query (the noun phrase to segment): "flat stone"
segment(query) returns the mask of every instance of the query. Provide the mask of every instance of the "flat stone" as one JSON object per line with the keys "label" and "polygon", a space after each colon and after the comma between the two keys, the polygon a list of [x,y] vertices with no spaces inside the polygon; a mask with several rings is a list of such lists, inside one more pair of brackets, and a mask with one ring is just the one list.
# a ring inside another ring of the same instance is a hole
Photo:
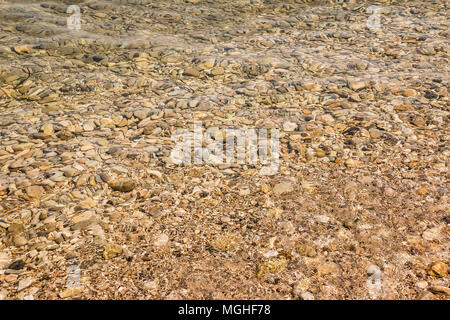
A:
{"label": "flat stone", "polygon": [[183,74],[187,76],[198,77],[202,76],[201,75],[200,71],[198,69],[187,67],[189,68],[185,68]]}
{"label": "flat stone", "polygon": [[446,296],[450,296],[450,288],[442,286],[431,286],[430,288],[429,286],[429,291],[435,294],[441,294]]}
{"label": "flat stone", "polygon": [[449,270],[449,268],[447,264],[443,262],[439,261],[434,263],[429,267],[428,274],[433,276],[440,277],[445,277],[447,274]]}
{"label": "flat stone", "polygon": [[4,269],[9,266],[11,262],[11,258],[9,254],[5,252],[0,252],[0,270]]}
{"label": "flat stone", "polygon": [[406,97],[413,97],[417,96],[417,92],[413,89],[405,89],[401,91],[401,94]]}
{"label": "flat stone", "polygon": [[357,91],[366,88],[367,84],[365,81],[364,81],[353,80],[348,82],[348,87],[352,90]]}
{"label": "flat stone", "polygon": [[30,199],[39,199],[44,195],[45,191],[45,189],[41,186],[37,185],[33,185],[31,186],[30,186],[25,189],[26,193]]}
{"label": "flat stone", "polygon": [[54,128],[52,124],[48,123],[46,124],[45,124],[41,127],[41,131],[45,134],[43,135],[49,136],[53,134],[54,132]]}
{"label": "flat stone", "polygon": [[154,245],[158,247],[164,246],[168,244],[169,240],[169,238],[166,234],[162,234],[158,236],[154,242]]}
{"label": "flat stone", "polygon": [[27,278],[20,280],[17,289],[19,292],[31,286],[36,280],[33,278]]}
{"label": "flat stone", "polygon": [[109,185],[113,190],[123,192],[128,192],[132,191],[135,187],[136,186],[135,182],[131,179],[127,178],[124,178],[120,179],[114,180],[110,182],[109,181]]}
{"label": "flat stone", "polygon": [[122,246],[115,244],[110,244],[106,246],[104,251],[103,254],[104,258],[107,260],[111,259],[118,256],[122,254]]}

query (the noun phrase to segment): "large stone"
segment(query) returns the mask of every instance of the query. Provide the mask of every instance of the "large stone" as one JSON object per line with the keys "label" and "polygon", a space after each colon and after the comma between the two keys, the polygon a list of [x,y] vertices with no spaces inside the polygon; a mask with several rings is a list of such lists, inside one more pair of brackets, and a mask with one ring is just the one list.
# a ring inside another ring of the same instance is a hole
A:
{"label": "large stone", "polygon": [[185,68],[183,74],[187,76],[198,77],[202,76],[201,75],[200,71],[199,70],[194,68],[188,67],[189,68]]}
{"label": "large stone", "polygon": [[5,252],[0,252],[0,270],[4,269],[9,266],[11,262],[11,258],[9,254]]}
{"label": "large stone", "polygon": [[136,186],[135,182],[131,179],[127,178],[123,178],[115,180],[109,182],[109,185],[113,190],[123,192],[128,192],[132,191],[135,187]]}
{"label": "large stone", "polygon": [[273,191],[275,195],[280,195],[294,191],[294,187],[295,188],[293,183],[288,181],[287,181],[276,184],[275,187],[274,185]]}
{"label": "large stone", "polygon": [[433,276],[440,277],[445,277],[447,274],[449,270],[449,268],[447,264],[441,261],[439,261],[434,263],[429,267],[428,274]]}
{"label": "large stone", "polygon": [[169,237],[165,234],[161,234],[155,239],[154,244],[155,246],[160,247],[167,245],[169,241]]}
{"label": "large stone", "polygon": [[110,244],[106,246],[104,251],[103,254],[104,258],[107,260],[111,259],[118,256],[122,254],[122,246],[115,244]]}
{"label": "large stone", "polygon": [[356,91],[366,88],[367,84],[365,81],[353,80],[352,80],[348,82],[348,87],[353,90]]}
{"label": "large stone", "polygon": [[91,225],[97,222],[97,216],[95,215],[93,211],[86,211],[76,215],[76,216],[71,219],[71,229],[74,230],[83,230],[87,228]]}
{"label": "large stone", "polygon": [[26,193],[30,199],[35,200],[35,199],[39,199],[44,195],[45,191],[45,189],[41,186],[37,185],[33,185],[31,186],[30,186],[25,189]]}

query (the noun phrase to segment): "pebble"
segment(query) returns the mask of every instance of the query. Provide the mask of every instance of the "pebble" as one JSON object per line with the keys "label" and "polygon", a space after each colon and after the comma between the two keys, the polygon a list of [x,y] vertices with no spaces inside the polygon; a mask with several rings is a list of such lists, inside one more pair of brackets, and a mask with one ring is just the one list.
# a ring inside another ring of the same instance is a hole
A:
{"label": "pebble", "polygon": [[109,182],[110,187],[114,190],[117,191],[124,192],[128,192],[132,191],[135,187],[135,182],[131,179],[127,178],[123,178],[121,179],[120,179]]}
{"label": "pebble", "polygon": [[169,241],[169,237],[165,234],[161,234],[155,239],[154,244],[155,246],[160,247],[167,245]]}
{"label": "pebble", "polygon": [[38,199],[42,197],[45,192],[44,188],[42,186],[34,185],[26,188],[26,192],[29,198],[32,199]]}
{"label": "pebble", "polygon": [[357,91],[366,88],[367,84],[367,83],[363,81],[359,81],[355,80],[357,81],[349,81],[348,83],[348,87],[352,90]]}
{"label": "pebble", "polygon": [[26,263],[22,260],[24,259],[18,259],[11,263],[8,267],[8,269],[15,270],[20,270],[24,268],[25,264]]}
{"label": "pebble", "polygon": [[70,297],[79,295],[81,292],[81,288],[69,288],[59,293],[59,297],[63,299],[68,298]]}
{"label": "pebble", "polygon": [[381,274],[381,272],[380,268],[376,265],[371,265],[367,267],[366,271],[367,275],[371,276],[377,274]]}
{"label": "pebble", "polygon": [[183,73],[184,75],[189,76],[196,77],[200,77],[201,75],[200,71],[194,68],[186,68]]}
{"label": "pebble", "polygon": [[300,297],[303,300],[315,300],[315,298],[313,294],[309,292],[305,292],[301,294]]}
{"label": "pebble", "polygon": [[435,294],[441,295],[450,296],[450,289],[449,287],[439,286],[431,286],[430,288],[429,286],[429,291]]}
{"label": "pebble", "polygon": [[292,122],[285,122],[283,125],[283,130],[289,132],[295,131],[297,129],[298,125],[296,123]]}
{"label": "pebble", "polygon": [[282,182],[275,185],[273,189],[273,193],[278,196],[286,193],[290,193],[290,192],[294,191],[294,186],[292,182],[286,181],[287,182]]}
{"label": "pebble", "polygon": [[14,245],[18,247],[25,246],[28,242],[28,241],[24,236],[20,235],[17,235],[13,237],[13,241]]}
{"label": "pebble", "polygon": [[110,244],[106,246],[103,253],[105,260],[108,260],[118,256],[122,254],[122,250],[123,252],[122,246],[115,244]]}
{"label": "pebble", "polygon": [[426,289],[428,286],[428,282],[426,281],[420,281],[416,283],[416,286],[422,289]]}
{"label": "pebble", "polygon": [[447,274],[449,270],[449,268],[447,264],[443,262],[439,261],[438,262],[434,262],[430,267],[428,271],[428,274],[432,276],[441,277],[445,277]]}
{"label": "pebble", "polygon": [[18,288],[17,289],[19,292],[31,286],[36,280],[37,279],[31,278],[27,278],[20,280],[18,284]]}
{"label": "pebble", "polygon": [[0,252],[0,270],[4,269],[8,266],[9,266],[11,262],[11,258],[9,254],[5,252]]}
{"label": "pebble", "polygon": [[382,132],[379,130],[375,128],[372,128],[368,130],[371,138],[374,139],[380,139],[382,136]]}
{"label": "pebble", "polygon": [[417,92],[413,89],[405,89],[401,91],[401,94],[406,97],[413,97],[417,95]]}
{"label": "pebble", "polygon": [[71,230],[82,230],[86,229],[91,225],[96,223],[98,219],[97,218],[97,217],[93,211],[85,211],[74,216],[71,220]]}

